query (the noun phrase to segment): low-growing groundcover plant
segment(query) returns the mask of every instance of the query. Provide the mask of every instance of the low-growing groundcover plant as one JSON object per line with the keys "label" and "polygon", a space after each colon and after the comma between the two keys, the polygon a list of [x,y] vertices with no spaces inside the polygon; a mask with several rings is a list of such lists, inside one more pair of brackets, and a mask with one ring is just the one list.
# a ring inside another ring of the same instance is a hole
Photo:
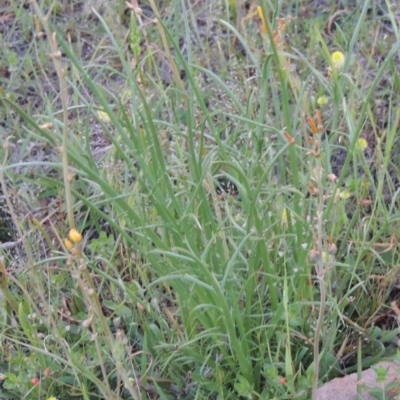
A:
{"label": "low-growing groundcover plant", "polygon": [[324,15],[311,14],[322,4],[316,1],[188,2],[183,0],[103,3],[33,1],[28,4],[12,1],[4,7],[2,36],[6,45],[0,60],[3,146],[0,178],[4,224],[0,283],[1,287],[0,380],[2,398],[47,399],[315,399],[318,385],[336,376],[364,369],[379,360],[395,357],[398,329],[390,302],[396,305],[398,264],[398,144],[400,91],[398,10],[389,2],[366,1],[359,4],[324,1]]}

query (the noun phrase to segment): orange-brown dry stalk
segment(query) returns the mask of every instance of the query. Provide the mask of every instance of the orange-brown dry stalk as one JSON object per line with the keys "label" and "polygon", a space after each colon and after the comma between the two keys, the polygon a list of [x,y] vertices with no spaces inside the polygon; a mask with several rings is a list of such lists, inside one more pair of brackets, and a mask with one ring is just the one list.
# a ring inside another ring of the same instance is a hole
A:
{"label": "orange-brown dry stalk", "polygon": [[284,131],[284,135],[285,137],[288,141],[290,145],[295,145],[296,143],[294,138],[286,131]]}

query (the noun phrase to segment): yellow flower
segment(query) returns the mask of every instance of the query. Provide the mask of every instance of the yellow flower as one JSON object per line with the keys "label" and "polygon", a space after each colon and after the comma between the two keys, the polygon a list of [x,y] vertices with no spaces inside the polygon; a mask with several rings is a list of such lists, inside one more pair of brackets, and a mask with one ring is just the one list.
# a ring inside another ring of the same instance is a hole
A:
{"label": "yellow flower", "polygon": [[75,229],[71,229],[69,232],[68,236],[70,240],[74,243],[79,243],[82,239],[82,235]]}
{"label": "yellow flower", "polygon": [[323,95],[324,96],[320,96],[317,100],[317,104],[320,106],[324,106],[328,104],[329,100],[327,96]]}
{"label": "yellow flower", "polygon": [[52,396],[52,397],[47,398],[47,400],[59,400],[57,398]]}
{"label": "yellow flower", "polygon": [[368,146],[368,142],[363,138],[359,138],[356,147],[361,150],[365,151],[367,148]]}
{"label": "yellow flower", "polygon": [[73,243],[67,238],[64,239],[64,244],[67,249],[67,250],[71,250],[73,247]]}
{"label": "yellow flower", "polygon": [[331,59],[333,66],[336,70],[340,70],[344,66],[345,58],[342,52],[338,51],[332,52]]}

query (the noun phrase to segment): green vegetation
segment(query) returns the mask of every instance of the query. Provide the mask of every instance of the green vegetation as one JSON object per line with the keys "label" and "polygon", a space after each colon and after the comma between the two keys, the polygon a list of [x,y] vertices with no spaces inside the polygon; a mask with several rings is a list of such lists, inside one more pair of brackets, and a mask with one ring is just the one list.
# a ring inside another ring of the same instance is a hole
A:
{"label": "green vegetation", "polygon": [[399,11],[388,2],[289,0],[256,2],[161,0],[114,2],[35,0],[31,2],[11,1],[0,9],[0,33],[4,51],[0,52],[1,222],[0,304],[0,398],[11,399],[307,399],[314,398],[316,386],[332,378],[396,357],[398,328],[391,302],[398,298],[399,177],[400,65]]}

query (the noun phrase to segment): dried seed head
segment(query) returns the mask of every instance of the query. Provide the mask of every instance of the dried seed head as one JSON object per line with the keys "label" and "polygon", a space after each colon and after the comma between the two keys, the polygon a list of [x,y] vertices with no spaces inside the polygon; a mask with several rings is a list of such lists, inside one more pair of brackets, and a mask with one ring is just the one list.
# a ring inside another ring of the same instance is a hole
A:
{"label": "dried seed head", "polygon": [[82,322],[82,327],[87,329],[88,328],[90,327],[93,321],[94,316],[92,315],[91,317],[87,319]]}
{"label": "dried seed head", "polygon": [[318,189],[309,184],[307,184],[309,190],[311,195],[314,197],[318,196],[319,192]]}
{"label": "dried seed head", "polygon": [[318,133],[318,129],[313,118],[311,117],[307,117],[307,121],[310,127],[312,134],[314,135]]}
{"label": "dried seed head", "polygon": [[321,254],[318,250],[314,249],[311,249],[309,253],[309,258],[312,263],[315,264],[321,260]]}
{"label": "dried seed head", "polygon": [[334,183],[336,183],[337,179],[337,176],[335,174],[331,173],[332,174],[328,174],[327,178],[329,182]]}
{"label": "dried seed head", "polygon": [[284,135],[285,137],[288,141],[290,145],[295,145],[296,143],[295,139],[286,131],[284,131]]}
{"label": "dried seed head", "polygon": [[372,204],[372,200],[368,199],[364,199],[366,200],[362,200],[360,203],[361,206],[367,207],[371,205]]}
{"label": "dried seed head", "polygon": [[329,243],[327,248],[328,254],[333,255],[335,255],[337,251],[337,246],[333,243]]}

